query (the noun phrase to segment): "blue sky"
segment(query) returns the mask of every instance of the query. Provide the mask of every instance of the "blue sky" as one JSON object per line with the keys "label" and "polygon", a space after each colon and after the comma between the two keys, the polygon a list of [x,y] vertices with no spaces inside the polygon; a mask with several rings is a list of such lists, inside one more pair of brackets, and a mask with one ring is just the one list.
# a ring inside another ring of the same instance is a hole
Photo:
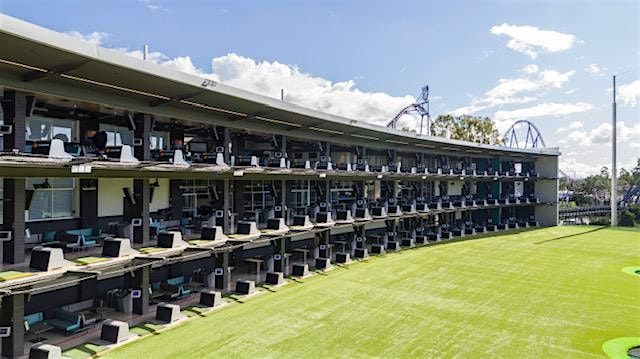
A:
{"label": "blue sky", "polygon": [[540,127],[548,146],[560,146],[563,155],[560,168],[579,175],[597,171],[610,162],[608,139],[611,108],[610,75],[631,70],[619,78],[623,98],[619,99],[620,140],[619,165],[627,167],[640,155],[640,133],[638,64],[640,56],[640,6],[638,2],[464,2],[372,2],[168,1],[60,1],[0,0],[0,12],[137,56],[143,44],[150,44],[154,61],[270,96],[279,96],[279,88],[285,88],[286,100],[333,113],[383,123],[414,97],[426,82],[431,86],[432,115],[444,113],[470,113],[495,118],[502,130],[516,119],[529,119]]}

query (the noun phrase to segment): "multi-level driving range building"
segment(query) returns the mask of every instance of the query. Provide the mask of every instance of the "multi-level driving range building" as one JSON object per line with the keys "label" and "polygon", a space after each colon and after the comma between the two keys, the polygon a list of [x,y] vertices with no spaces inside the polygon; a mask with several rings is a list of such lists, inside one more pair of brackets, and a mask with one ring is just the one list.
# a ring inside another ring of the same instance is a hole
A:
{"label": "multi-level driving range building", "polygon": [[74,335],[97,329],[104,319],[125,319],[132,324],[150,314],[157,302],[187,302],[206,287],[224,292],[235,290],[237,281],[278,282],[283,275],[302,275],[310,268],[324,268],[338,262],[417,245],[539,225],[557,225],[557,149],[516,149],[413,134],[372,125],[357,119],[342,118],[245,91],[127,56],[0,14],[0,95],[2,99],[0,147],[0,180],[2,263],[0,278],[2,355],[10,357],[26,354],[33,343],[44,342],[65,347],[74,344]]}

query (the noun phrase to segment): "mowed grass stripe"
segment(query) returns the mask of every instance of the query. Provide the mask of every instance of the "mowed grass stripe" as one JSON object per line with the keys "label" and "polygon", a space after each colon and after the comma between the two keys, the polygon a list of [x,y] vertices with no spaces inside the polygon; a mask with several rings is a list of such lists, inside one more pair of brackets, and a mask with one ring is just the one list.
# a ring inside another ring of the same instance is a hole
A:
{"label": "mowed grass stripe", "polygon": [[147,357],[160,358],[189,357],[296,357],[300,358],[353,357],[541,357],[549,358],[602,357],[601,344],[608,339],[625,336],[637,336],[640,332],[640,279],[622,272],[624,266],[639,265],[640,231],[601,229],[594,227],[556,227],[414,249],[374,258],[278,288],[277,292],[251,298],[244,303],[234,303],[204,318],[199,318],[178,327],[127,345],[104,355],[115,358]]}

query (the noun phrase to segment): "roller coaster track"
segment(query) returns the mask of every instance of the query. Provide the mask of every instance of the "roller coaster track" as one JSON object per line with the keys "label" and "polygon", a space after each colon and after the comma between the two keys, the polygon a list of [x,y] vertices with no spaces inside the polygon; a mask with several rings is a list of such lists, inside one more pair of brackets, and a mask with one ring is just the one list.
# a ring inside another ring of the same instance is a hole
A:
{"label": "roller coaster track", "polygon": [[[502,140],[504,145],[508,147],[525,149],[528,148],[542,148],[547,147],[540,131],[534,124],[527,120],[519,120],[512,124],[512,125],[505,133]],[[522,129],[526,130],[524,134],[520,133]]]}

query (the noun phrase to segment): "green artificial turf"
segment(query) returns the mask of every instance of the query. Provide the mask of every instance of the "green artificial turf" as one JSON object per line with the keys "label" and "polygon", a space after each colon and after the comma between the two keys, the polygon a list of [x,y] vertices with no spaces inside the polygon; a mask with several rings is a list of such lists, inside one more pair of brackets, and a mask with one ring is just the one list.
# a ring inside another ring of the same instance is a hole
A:
{"label": "green artificial turf", "polygon": [[109,261],[110,259],[111,258],[90,256],[91,257],[82,257],[71,260],[75,263],[79,265],[88,265],[103,262]]}
{"label": "green artificial turf", "polygon": [[241,302],[234,302],[201,318],[192,319],[182,325],[104,353],[108,358],[207,358],[222,357],[349,358],[358,357],[451,358],[606,358],[602,345],[608,340],[620,337],[637,337],[640,333],[640,278],[624,273],[620,268],[640,265],[640,230],[575,227],[557,227],[418,248],[367,260],[304,279]]}
{"label": "green artificial turf", "polygon": [[10,270],[8,271],[0,272],[0,282],[16,279],[28,277],[34,275],[34,273],[23,272],[19,271],[14,271]]}
{"label": "green artificial turf", "polygon": [[604,352],[612,359],[628,359],[629,357],[628,352],[630,348],[640,347],[640,337],[624,337],[622,338],[618,338],[612,339],[604,343],[602,347]]}
{"label": "green artificial turf", "polygon": [[163,325],[150,323],[145,323],[137,325],[131,328],[130,329],[131,332],[140,336],[144,336],[150,334],[155,333],[159,330],[163,328]]}
{"label": "green artificial turf", "polygon": [[106,349],[106,347],[99,345],[90,343],[86,343],[72,348],[67,350],[62,353],[63,357],[71,359],[85,359],[90,357]]}

